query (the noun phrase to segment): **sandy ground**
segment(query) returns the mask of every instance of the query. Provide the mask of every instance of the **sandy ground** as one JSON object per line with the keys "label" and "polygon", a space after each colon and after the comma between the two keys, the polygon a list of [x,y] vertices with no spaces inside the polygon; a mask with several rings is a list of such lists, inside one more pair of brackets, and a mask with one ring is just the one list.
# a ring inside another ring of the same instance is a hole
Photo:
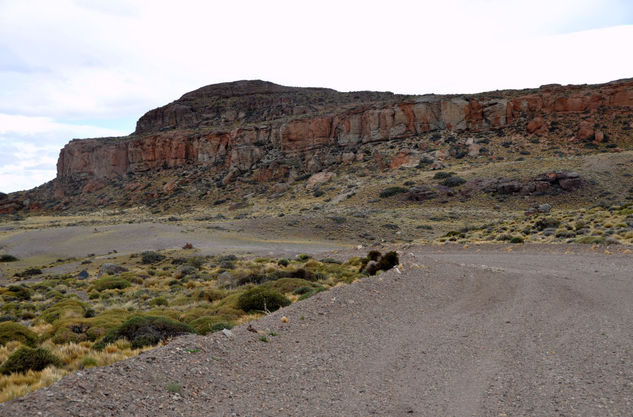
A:
{"label": "sandy ground", "polygon": [[[132,359],[103,368],[95,368],[70,375],[54,385],[0,406],[0,415],[87,416],[158,415],[277,416],[627,416],[633,415],[633,258],[629,255],[605,255],[563,247],[551,249],[546,246],[507,251],[497,248],[469,249],[426,247],[408,248],[402,258],[402,268],[325,292],[252,323],[256,329],[279,334],[264,341],[244,326],[234,329],[232,338],[219,333],[207,337],[187,336]],[[168,392],[167,383],[180,383],[180,393]],[[290,321],[284,325],[280,319],[284,314]]]}
{"label": "sandy ground", "polygon": [[[211,255],[223,253],[247,253],[264,256],[294,256],[301,253],[317,253],[348,248],[346,244],[310,238],[303,239],[281,238],[264,239],[241,232],[235,232],[180,225],[157,223],[137,223],[112,225],[51,227],[38,230],[5,231],[4,235],[0,235],[0,252],[6,252],[25,260],[34,259],[44,261],[72,257],[83,258],[91,254],[106,256],[114,251],[119,255],[137,253],[148,250],[179,249],[189,242],[203,255]],[[45,269],[45,273],[65,273],[80,269],[79,262],[71,262],[57,267]],[[0,268],[0,280],[4,276]]]}

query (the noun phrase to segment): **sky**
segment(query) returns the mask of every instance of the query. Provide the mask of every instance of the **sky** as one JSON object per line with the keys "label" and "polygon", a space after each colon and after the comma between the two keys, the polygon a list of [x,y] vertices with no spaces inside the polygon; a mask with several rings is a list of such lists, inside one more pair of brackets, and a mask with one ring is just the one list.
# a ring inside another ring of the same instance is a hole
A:
{"label": "sky", "polygon": [[245,79],[261,79],[291,86],[331,87],[340,91],[372,90],[411,94],[440,93],[470,93],[512,88],[531,88],[550,83],[569,84],[600,83],[633,76],[633,56],[628,49],[633,41],[633,0],[483,0],[297,1],[89,0],[0,0],[0,192],[11,192],[35,187],[54,178],[59,150],[73,138],[120,136],[134,132],[136,120],[148,110],[171,102],[187,92],[208,84]]}

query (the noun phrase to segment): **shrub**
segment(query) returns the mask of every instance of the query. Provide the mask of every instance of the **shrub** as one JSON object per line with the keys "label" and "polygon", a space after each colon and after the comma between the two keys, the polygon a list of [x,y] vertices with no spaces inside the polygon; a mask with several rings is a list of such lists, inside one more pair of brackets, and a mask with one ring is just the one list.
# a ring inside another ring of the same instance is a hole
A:
{"label": "shrub", "polygon": [[342,261],[337,260],[333,258],[324,258],[319,261],[322,263],[338,264],[342,264]]}
{"label": "shrub", "polygon": [[399,264],[399,258],[397,252],[391,251],[383,255],[378,262],[378,266],[379,270],[383,270],[386,271],[394,267]]}
{"label": "shrub", "polygon": [[30,370],[36,371],[40,371],[50,365],[61,366],[61,361],[47,350],[43,348],[38,348],[22,347],[10,355],[0,368],[0,373],[6,375],[13,373],[24,373]]}
{"label": "shrub", "polygon": [[163,297],[159,297],[152,299],[149,304],[151,306],[149,307],[164,306],[168,306],[168,304],[169,304],[167,299]]}
{"label": "shrub", "polygon": [[110,289],[124,289],[131,286],[131,283],[127,280],[125,278],[113,276],[106,276],[96,280],[93,285],[94,285],[94,289],[98,291],[102,291]]}
{"label": "shrub", "polygon": [[26,327],[18,323],[10,321],[0,322],[0,345],[4,345],[11,341],[18,341],[29,346],[34,346],[37,341],[37,334]]}
{"label": "shrub", "polygon": [[65,299],[44,310],[37,321],[43,321],[48,323],[52,323],[62,317],[83,317],[88,309],[87,305],[76,299]]}
{"label": "shrub", "polygon": [[156,252],[152,251],[146,251],[141,253],[141,258],[142,264],[153,264],[161,261],[166,258],[165,257],[165,256]]}
{"label": "shrub", "polygon": [[382,255],[381,252],[380,252],[376,250],[373,250],[369,252],[368,251],[367,260],[375,261],[378,261]]}
{"label": "shrub", "polygon": [[455,175],[455,174],[456,173],[452,172],[441,171],[434,174],[433,179],[445,179]]}
{"label": "shrub", "polygon": [[188,333],[196,333],[195,329],[189,325],[181,322],[164,317],[156,316],[137,316],[129,319],[116,328],[110,331],[98,342],[92,347],[97,350],[101,350],[107,345],[123,338],[129,340],[133,349],[154,345],[168,338],[177,336]]}
{"label": "shrub", "polygon": [[279,259],[277,263],[280,267],[281,266],[285,267],[289,265],[289,260],[287,259]]}
{"label": "shrub", "polygon": [[549,217],[545,217],[536,221],[535,225],[536,229],[540,231],[544,230],[548,228],[556,228],[560,226],[561,222],[557,219]]}
{"label": "shrub", "polygon": [[86,356],[88,357],[84,357],[82,361],[82,367],[83,369],[93,367],[98,365],[98,363],[96,359],[92,357]]}
{"label": "shrub", "polygon": [[18,258],[12,255],[7,254],[4,254],[0,255],[0,262],[13,262],[18,260]]}
{"label": "shrub", "polygon": [[510,243],[518,244],[519,243],[524,243],[524,239],[523,238],[519,236],[515,236],[510,239]]}
{"label": "shrub", "polygon": [[10,294],[5,292],[5,296],[10,295],[11,295],[17,299],[23,301],[28,300],[31,298],[32,292],[28,287],[15,285],[12,285],[8,287]]}
{"label": "shrub", "polygon": [[17,277],[24,278],[42,274],[42,270],[38,268],[29,268],[21,272],[15,274],[13,275]]}
{"label": "shrub", "polygon": [[190,324],[199,334],[204,335],[215,332],[225,329],[230,329],[234,326],[222,316],[202,316],[190,322]]}
{"label": "shrub", "polygon": [[261,285],[264,287],[273,289],[282,293],[289,293],[294,291],[300,287],[310,286],[310,282],[306,280],[299,278],[282,278],[277,280],[267,282]]}
{"label": "shrub", "polygon": [[290,305],[290,300],[274,289],[262,287],[255,287],[248,290],[239,297],[237,305],[241,309],[246,312],[253,311],[274,311],[282,307]]}
{"label": "shrub", "polygon": [[397,194],[404,193],[409,191],[409,189],[403,187],[395,186],[393,187],[389,187],[385,189],[380,192],[380,198],[387,198],[393,196]]}
{"label": "shrub", "polygon": [[297,295],[301,295],[312,292],[313,288],[310,286],[304,286],[296,288],[293,292],[293,294]]}
{"label": "shrub", "polygon": [[443,185],[449,187],[457,187],[467,182],[466,181],[466,180],[460,177],[456,176],[452,176],[445,179],[440,183]]}
{"label": "shrub", "polygon": [[308,292],[301,295],[298,300],[300,301],[308,298],[320,292],[326,291],[326,288],[324,287],[317,287]]}

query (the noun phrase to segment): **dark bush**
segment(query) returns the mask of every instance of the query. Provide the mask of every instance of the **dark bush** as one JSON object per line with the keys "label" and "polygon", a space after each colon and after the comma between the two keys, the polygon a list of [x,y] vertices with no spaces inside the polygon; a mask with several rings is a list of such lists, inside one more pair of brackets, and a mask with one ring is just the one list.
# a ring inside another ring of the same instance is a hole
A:
{"label": "dark bush", "polygon": [[434,174],[433,179],[445,179],[455,175],[455,174],[456,173],[452,172],[441,171]]}
{"label": "dark bush", "polygon": [[397,194],[404,193],[409,191],[409,189],[403,187],[395,186],[393,187],[389,187],[385,189],[380,192],[380,198],[387,198]]}
{"label": "dark bush", "polygon": [[123,323],[118,327],[110,331],[98,342],[92,347],[96,350],[102,350],[105,346],[123,338],[128,340],[134,349],[157,344],[166,339],[188,333],[196,333],[195,329],[187,324],[164,317],[156,316],[137,316],[131,318]]}
{"label": "dark bush", "polygon": [[378,262],[378,269],[386,271],[398,265],[399,263],[399,258],[397,252],[391,251],[383,255]]}
{"label": "dark bush", "polygon": [[4,254],[0,255],[0,262],[13,262],[18,260],[18,258],[12,255],[7,254]]}
{"label": "dark bush", "polygon": [[0,322],[0,345],[4,345],[11,341],[18,341],[29,346],[34,346],[37,342],[37,334],[21,324],[11,321]]}
{"label": "dark bush", "polygon": [[443,185],[449,187],[457,187],[467,182],[466,181],[466,180],[460,177],[456,176],[452,176],[445,179],[440,183]]}
{"label": "dark bush", "polygon": [[143,264],[151,264],[159,262],[166,258],[165,257],[165,256],[156,252],[152,251],[146,251],[141,253],[142,261]]}
{"label": "dark bush", "polygon": [[10,355],[0,368],[0,373],[6,375],[13,373],[24,373],[30,370],[36,371],[40,371],[50,365],[61,366],[61,361],[47,350],[43,348],[38,348],[22,347]]}
{"label": "dark bush", "polygon": [[285,267],[289,265],[289,260],[287,259],[279,259],[277,263],[280,267],[281,266]]}
{"label": "dark bush", "polygon": [[376,250],[373,250],[368,253],[367,258],[369,260],[378,261],[382,255],[381,252],[380,252]]}
{"label": "dark bush", "polygon": [[100,291],[111,289],[123,289],[131,286],[131,283],[127,280],[121,277],[110,276],[106,276],[96,280],[93,285],[95,290]]}
{"label": "dark bush", "polygon": [[524,239],[523,238],[519,236],[516,236],[511,238],[510,243],[518,244],[519,243],[524,243]]}
{"label": "dark bush", "polygon": [[291,301],[279,292],[269,288],[259,287],[255,287],[248,290],[238,298],[238,307],[246,312],[253,311],[274,311],[282,307],[290,305]]}
{"label": "dark bush", "polygon": [[14,276],[24,278],[42,274],[42,270],[38,268],[29,268],[21,272],[14,274]]}
{"label": "dark bush", "polygon": [[537,220],[535,224],[536,229],[540,231],[550,228],[557,228],[560,224],[561,222],[557,219],[549,217],[548,217]]}

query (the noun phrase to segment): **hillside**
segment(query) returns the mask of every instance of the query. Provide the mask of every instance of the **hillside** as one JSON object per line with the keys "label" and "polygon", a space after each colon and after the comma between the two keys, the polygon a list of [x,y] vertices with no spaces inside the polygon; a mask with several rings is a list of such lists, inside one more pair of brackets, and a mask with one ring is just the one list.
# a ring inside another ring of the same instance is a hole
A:
{"label": "hillside", "polygon": [[[57,179],[35,189],[0,197],[0,213],[31,212],[60,212],[145,205],[160,211],[179,210],[184,206],[210,206],[223,200],[235,203],[250,198],[300,192],[311,175],[320,174],[316,181],[337,176],[393,176],[399,169],[409,170],[410,176],[447,167],[456,170],[484,169],[508,161],[528,161],[537,170],[543,158],[558,159],[631,149],[631,108],[633,104],[633,80],[621,80],[601,85],[564,86],[550,85],[530,90],[488,92],[474,95],[427,96],[406,96],[375,92],[341,93],[330,89],[285,87],[262,81],[242,81],[207,86],[186,94],[170,104],[150,111],[140,118],[135,132],[128,137],[73,140],[60,151]],[[503,180],[498,176],[487,176],[484,182]],[[547,174],[552,164],[544,164],[541,174]]]}

